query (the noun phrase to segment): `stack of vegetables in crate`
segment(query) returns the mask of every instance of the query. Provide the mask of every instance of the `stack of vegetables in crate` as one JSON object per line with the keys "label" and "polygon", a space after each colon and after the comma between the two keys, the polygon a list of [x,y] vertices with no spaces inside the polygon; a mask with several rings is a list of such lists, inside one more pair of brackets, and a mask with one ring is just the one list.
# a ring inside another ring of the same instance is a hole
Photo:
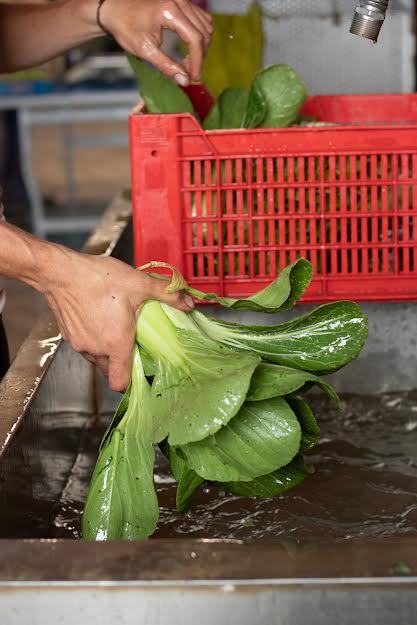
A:
{"label": "stack of vegetables in crate", "polygon": [[[305,85],[297,73],[286,64],[272,65],[256,74],[249,89],[239,88],[227,88],[221,93],[202,123],[204,130],[243,128],[280,128],[314,122],[316,121],[299,115],[307,96]],[[130,61],[140,84],[140,92],[146,106],[147,112],[157,114],[190,113],[198,117],[198,113],[186,93],[169,79],[138,59],[130,56]]]}
{"label": "stack of vegetables in crate", "polygon": [[[273,326],[244,325],[216,320],[196,310],[188,314],[156,301],[148,301],[142,308],[138,318],[131,382],[102,441],[99,458],[93,476],[83,518],[83,536],[88,539],[145,539],[156,530],[159,511],[153,476],[156,443],[169,460],[171,471],[177,482],[177,508],[182,511],[190,506],[193,494],[206,480],[225,490],[242,496],[267,498],[279,495],[302,482],[309,473],[303,455],[318,441],[320,430],[312,410],[303,394],[316,385],[338,402],[336,391],[320,376],[336,371],[357,357],[367,337],[367,319],[357,304],[347,301],[326,304],[301,317]],[[277,279],[261,291],[246,299],[224,298],[190,289],[174,267],[167,291],[183,290],[198,299],[214,302],[232,310],[277,313],[291,309],[310,284],[313,271],[309,261],[300,259],[283,270]],[[152,262],[142,269],[164,266],[165,263]]]}
{"label": "stack of vegetables in crate", "polygon": [[[269,254],[255,252],[251,263],[249,254],[218,252],[226,249],[233,250],[234,243],[248,250],[265,242],[265,228],[269,227],[268,238],[272,238],[271,228],[278,228],[277,223],[255,221],[251,224],[246,217],[250,213],[270,217],[272,204],[274,213],[285,215],[298,212],[295,206],[303,193],[304,204],[315,202],[320,205],[318,188],[314,189],[314,201],[309,190],[308,196],[298,189],[264,193],[254,181],[271,179],[271,172],[266,171],[277,166],[270,159],[254,159],[224,159],[220,160],[218,172],[214,161],[186,161],[186,192],[182,196],[189,194],[191,206],[184,209],[184,213],[180,216],[172,209],[175,218],[182,219],[183,238],[193,240],[187,247],[187,261],[193,263],[193,268],[187,267],[187,277],[191,280],[193,276],[200,278],[206,275],[206,264],[212,263],[211,276],[218,276],[220,271],[226,276],[247,277],[256,270],[256,263],[263,254],[265,265],[263,274],[270,274],[271,259]],[[190,114],[196,118],[204,131],[239,129],[281,129],[290,127],[331,126],[335,124],[304,115],[302,111],[307,97],[306,87],[297,72],[285,64],[273,65],[257,73],[249,88],[226,88],[213,103],[205,90],[199,94],[197,85],[184,90],[147,64],[133,57],[129,57],[140,86],[140,93],[148,113],[156,115],[177,114]],[[299,219],[280,221],[278,237],[281,245],[290,240],[293,245],[304,226],[306,242],[311,235],[312,242],[318,225],[303,216]],[[321,254],[314,250],[311,255],[315,268],[321,273],[323,261]],[[293,159],[292,175],[297,181],[305,164]],[[283,180],[289,180],[290,164],[283,158]],[[314,158],[314,180],[320,177],[320,159]],[[212,220],[220,213],[226,216],[223,229]],[[287,260],[281,266],[294,260],[295,254],[290,259],[283,249],[278,256],[287,255]],[[211,193],[215,184],[222,188],[218,195]],[[209,247],[217,253],[204,255]],[[192,247],[198,247],[198,253],[191,255]],[[227,192],[234,183],[236,191]],[[140,246],[137,233],[136,251]],[[324,228],[329,231],[330,224],[326,222]],[[259,167],[263,168],[263,175],[259,173]],[[293,209],[289,206],[292,196]],[[310,165],[308,175],[312,176]]]}

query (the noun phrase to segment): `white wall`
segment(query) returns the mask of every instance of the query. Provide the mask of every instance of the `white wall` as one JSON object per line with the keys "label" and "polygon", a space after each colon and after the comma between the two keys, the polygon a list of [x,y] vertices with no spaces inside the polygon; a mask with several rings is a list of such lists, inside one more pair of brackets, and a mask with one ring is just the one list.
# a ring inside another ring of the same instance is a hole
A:
{"label": "white wall", "polygon": [[[355,0],[258,0],[265,13],[264,26],[266,39],[264,60],[265,64],[287,62],[301,73],[311,93],[371,93],[408,92],[414,89],[414,42],[412,12],[412,0],[390,1],[390,10],[382,29],[378,45],[348,33],[355,5]],[[252,0],[211,0],[210,5],[213,11],[229,13],[241,13],[246,11]]]}

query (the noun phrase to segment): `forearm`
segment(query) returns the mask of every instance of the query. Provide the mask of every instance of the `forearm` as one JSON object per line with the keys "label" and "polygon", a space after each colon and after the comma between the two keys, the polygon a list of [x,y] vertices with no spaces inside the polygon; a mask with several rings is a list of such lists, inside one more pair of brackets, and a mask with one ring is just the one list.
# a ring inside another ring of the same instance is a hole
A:
{"label": "forearm", "polygon": [[36,238],[8,224],[0,222],[0,274],[12,278],[25,282],[41,292],[45,293],[53,288],[53,282],[59,283],[60,269],[65,264],[66,256],[70,256],[74,253],[62,247]]}
{"label": "forearm", "polygon": [[40,5],[20,4],[0,4],[0,72],[13,72],[24,68],[41,64],[87,41],[103,34],[96,22],[95,13],[97,5],[96,0],[58,0],[54,2]]}
{"label": "forearm", "polygon": [[0,226],[0,274],[26,282],[44,294],[51,309],[55,315],[61,336],[70,343],[75,350],[85,355],[91,362],[96,362],[103,372],[109,376],[110,386],[113,390],[125,391],[130,379],[132,350],[135,338],[136,314],[145,301],[155,299],[187,312],[193,307],[193,301],[188,301],[183,292],[165,293],[166,284],[113,258],[82,254],[38,239],[2,222]]}

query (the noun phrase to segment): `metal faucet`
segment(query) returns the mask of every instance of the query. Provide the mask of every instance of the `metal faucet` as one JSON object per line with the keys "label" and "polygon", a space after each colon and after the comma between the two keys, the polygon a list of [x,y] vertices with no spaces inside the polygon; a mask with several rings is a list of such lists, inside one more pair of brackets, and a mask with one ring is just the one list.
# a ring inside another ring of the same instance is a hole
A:
{"label": "metal faucet", "polygon": [[388,6],[389,0],[360,0],[360,4],[356,7],[353,18],[350,30],[351,33],[371,40],[376,43],[377,42],[379,33],[385,18],[386,13]]}

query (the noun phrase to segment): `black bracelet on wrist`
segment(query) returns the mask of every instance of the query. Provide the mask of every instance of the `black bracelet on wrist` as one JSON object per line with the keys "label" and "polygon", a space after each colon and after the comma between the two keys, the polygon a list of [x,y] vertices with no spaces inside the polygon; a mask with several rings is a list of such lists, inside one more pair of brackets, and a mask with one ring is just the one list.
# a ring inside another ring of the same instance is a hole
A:
{"label": "black bracelet on wrist", "polygon": [[96,15],[96,21],[98,25],[105,35],[112,38],[113,36],[111,32],[103,25],[100,14],[102,6],[106,0],[98,0]]}

